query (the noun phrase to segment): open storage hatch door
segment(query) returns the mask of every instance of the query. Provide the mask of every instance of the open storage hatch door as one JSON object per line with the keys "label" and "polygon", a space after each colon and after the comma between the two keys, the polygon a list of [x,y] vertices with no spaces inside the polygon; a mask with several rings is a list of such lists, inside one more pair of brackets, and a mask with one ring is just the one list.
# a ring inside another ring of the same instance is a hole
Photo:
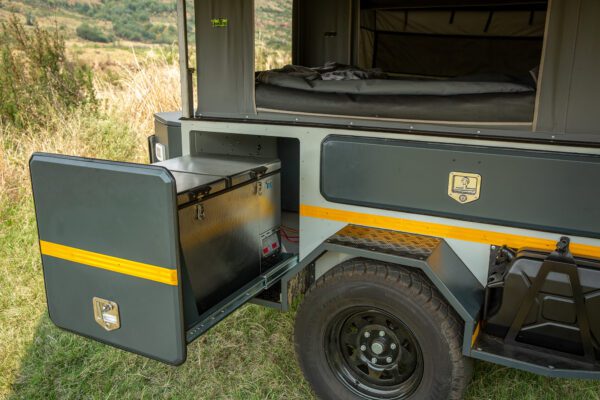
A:
{"label": "open storage hatch door", "polygon": [[158,167],[34,153],[30,166],[49,314],[51,319],[57,326],[100,341],[171,364],[180,364],[186,359],[180,278],[178,229],[175,180],[166,169]]}
{"label": "open storage hatch door", "polygon": [[276,159],[216,155],[186,156],[151,165],[124,163],[45,154],[33,154],[30,165],[48,306],[50,318],[57,326],[111,345],[171,364],[180,364],[186,360],[186,344],[194,340],[236,309],[273,284],[296,264],[298,257],[281,252],[279,233],[280,221],[280,162]]}

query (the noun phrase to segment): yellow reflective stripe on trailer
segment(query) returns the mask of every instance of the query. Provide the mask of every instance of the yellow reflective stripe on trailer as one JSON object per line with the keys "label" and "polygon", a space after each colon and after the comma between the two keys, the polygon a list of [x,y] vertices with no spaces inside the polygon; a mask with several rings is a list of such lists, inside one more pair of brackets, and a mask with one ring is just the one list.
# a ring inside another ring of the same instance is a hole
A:
{"label": "yellow reflective stripe on trailer", "polygon": [[40,248],[43,255],[54,257],[77,263],[118,273],[132,276],[174,286],[178,285],[177,269],[170,269],[120,258],[93,252],[45,241],[40,241]]}
{"label": "yellow reflective stripe on trailer", "polygon": [[[402,218],[376,215],[307,205],[303,204],[300,208],[300,216],[311,217],[379,228],[443,238],[448,238],[500,246],[505,245],[512,248],[528,248],[551,251],[556,249],[556,240],[546,239],[468,228],[418,221]],[[575,243],[570,243],[570,250],[574,255],[585,257],[600,258],[600,247]]]}

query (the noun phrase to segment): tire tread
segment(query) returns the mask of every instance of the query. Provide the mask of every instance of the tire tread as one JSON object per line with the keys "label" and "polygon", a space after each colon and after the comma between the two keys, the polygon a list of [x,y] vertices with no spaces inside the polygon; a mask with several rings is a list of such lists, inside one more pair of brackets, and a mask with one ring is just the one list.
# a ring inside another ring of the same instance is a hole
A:
{"label": "tire tread", "polygon": [[[414,299],[440,324],[443,338],[448,344],[450,351],[450,358],[452,365],[451,389],[448,399],[455,400],[461,399],[471,378],[472,370],[472,361],[462,355],[463,331],[464,324],[458,315],[428,278],[419,270],[398,265],[362,258],[357,258],[346,261],[331,269],[316,281],[309,289],[305,295],[305,300],[313,296],[316,291],[339,281],[349,279],[353,280],[374,279],[384,282],[406,292]],[[298,316],[302,313],[304,302],[298,308]]]}

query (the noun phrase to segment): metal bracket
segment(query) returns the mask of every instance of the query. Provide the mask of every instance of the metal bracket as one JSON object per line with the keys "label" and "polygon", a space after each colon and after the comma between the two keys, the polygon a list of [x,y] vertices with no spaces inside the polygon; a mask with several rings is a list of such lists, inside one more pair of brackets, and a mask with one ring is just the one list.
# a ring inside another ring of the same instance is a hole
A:
{"label": "metal bracket", "polygon": [[[580,334],[583,353],[582,359],[591,362],[595,362],[595,354],[593,344],[592,333],[590,327],[590,322],[586,311],[585,298],[580,282],[578,268],[569,250],[570,239],[566,237],[561,237],[554,252],[549,255],[543,263],[536,277],[534,278],[528,293],[524,298],[520,309],[512,323],[506,336],[504,339],[506,343],[512,344],[518,346],[527,346],[518,340],[520,333],[525,326],[527,318],[535,302],[538,295],[542,290],[547,278],[550,273],[559,273],[568,276],[572,291],[572,297],[574,301],[577,315],[576,319]],[[547,349],[546,352],[550,353],[555,351]]]}

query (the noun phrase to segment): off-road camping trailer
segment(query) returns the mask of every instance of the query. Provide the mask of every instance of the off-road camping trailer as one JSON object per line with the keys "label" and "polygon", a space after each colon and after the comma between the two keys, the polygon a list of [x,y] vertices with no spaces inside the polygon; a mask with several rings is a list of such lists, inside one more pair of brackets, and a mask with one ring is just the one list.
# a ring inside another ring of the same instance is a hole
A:
{"label": "off-road camping trailer", "polygon": [[294,281],[303,280],[308,288],[296,316],[295,341],[299,364],[318,397],[336,399],[458,399],[464,394],[473,358],[555,377],[600,378],[600,97],[600,2],[593,0],[319,0],[295,0],[293,10],[293,65],[269,71],[255,71],[254,3],[250,0],[198,0],[194,1],[196,66],[190,68],[186,1],[177,0],[183,108],[180,112],[156,114],[156,133],[149,138],[150,166],[36,153],[30,165],[49,314],[56,326],[175,366],[186,361],[186,346],[242,305],[251,302],[287,311]]}

